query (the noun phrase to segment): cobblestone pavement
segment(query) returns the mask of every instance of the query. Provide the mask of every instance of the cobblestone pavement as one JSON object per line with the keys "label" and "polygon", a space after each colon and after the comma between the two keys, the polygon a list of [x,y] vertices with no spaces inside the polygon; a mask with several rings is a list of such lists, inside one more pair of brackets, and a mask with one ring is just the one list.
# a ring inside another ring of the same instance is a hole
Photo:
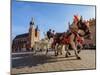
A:
{"label": "cobblestone pavement", "polygon": [[96,67],[95,62],[96,64],[95,57],[95,50],[82,50],[80,54],[79,55],[81,58],[81,60],[77,60],[75,56],[74,55],[74,51],[70,51],[71,53],[71,54],[67,59],[65,56],[65,52],[63,52],[63,55],[55,56],[54,57],[54,52],[52,51],[50,51],[46,56],[45,52],[39,52],[36,54],[32,54],[34,53],[27,55],[25,55],[21,56],[23,55],[16,57],[12,57],[12,70],[11,68],[12,74],[25,73],[29,73],[44,72],[59,71],[63,71],[67,70],[65,71],[72,70],[78,70],[82,69],[80,70],[87,69],[95,69]]}

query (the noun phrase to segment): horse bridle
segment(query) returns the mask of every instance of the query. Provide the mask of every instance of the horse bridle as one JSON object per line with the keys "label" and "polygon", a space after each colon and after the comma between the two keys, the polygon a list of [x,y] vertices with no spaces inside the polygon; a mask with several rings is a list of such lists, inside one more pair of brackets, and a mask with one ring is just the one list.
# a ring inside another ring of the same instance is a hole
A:
{"label": "horse bridle", "polygon": [[[80,22],[80,21],[77,23],[78,28],[81,30],[82,30],[86,33],[85,34],[81,36],[85,37],[91,35],[91,33],[89,29],[85,23],[83,23],[83,26],[82,23],[83,22],[79,23]],[[80,26],[81,25],[82,26],[81,27],[78,26]],[[80,24],[80,25],[79,25],[78,24]]]}

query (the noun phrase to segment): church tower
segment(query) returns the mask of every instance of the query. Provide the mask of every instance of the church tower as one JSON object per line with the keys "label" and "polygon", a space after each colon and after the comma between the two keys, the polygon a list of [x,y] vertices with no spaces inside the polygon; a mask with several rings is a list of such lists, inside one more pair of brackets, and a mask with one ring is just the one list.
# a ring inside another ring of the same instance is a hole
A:
{"label": "church tower", "polygon": [[35,39],[37,43],[40,39],[40,35],[38,27],[38,24],[35,29]]}
{"label": "church tower", "polygon": [[29,31],[29,42],[30,48],[32,48],[34,44],[35,36],[35,25],[33,19],[34,18],[32,18],[29,24],[30,24]]}
{"label": "church tower", "polygon": [[29,31],[29,44],[30,48],[34,48],[33,47],[36,41],[37,42],[38,42],[40,38],[40,36],[38,26],[35,28],[35,24],[33,20],[33,18],[32,18],[29,24],[30,24]]}

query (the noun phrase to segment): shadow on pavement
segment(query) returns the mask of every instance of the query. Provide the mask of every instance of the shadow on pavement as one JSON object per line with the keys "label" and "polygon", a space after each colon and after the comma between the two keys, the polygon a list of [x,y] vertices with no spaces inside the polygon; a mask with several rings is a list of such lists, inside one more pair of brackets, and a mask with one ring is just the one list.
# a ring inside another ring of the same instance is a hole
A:
{"label": "shadow on pavement", "polygon": [[[49,55],[31,55],[27,56],[22,56],[22,58],[16,59],[12,59],[12,68],[22,68],[27,66],[28,67],[36,66],[40,64],[40,65],[45,63],[49,63],[61,61],[67,61],[74,60],[78,60],[76,58],[72,59],[73,58],[69,59],[68,59],[64,57],[48,56]],[[71,57],[73,57],[72,55]],[[61,60],[58,60],[59,59]]]}

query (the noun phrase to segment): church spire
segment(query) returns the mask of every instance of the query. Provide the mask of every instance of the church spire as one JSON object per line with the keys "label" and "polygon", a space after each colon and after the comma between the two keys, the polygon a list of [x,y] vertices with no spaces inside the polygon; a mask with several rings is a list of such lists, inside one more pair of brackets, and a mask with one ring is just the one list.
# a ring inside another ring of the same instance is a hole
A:
{"label": "church spire", "polygon": [[36,28],[37,32],[39,30],[38,26],[37,24]]}
{"label": "church spire", "polygon": [[30,26],[33,25],[34,25],[33,17],[32,17],[30,22]]}

